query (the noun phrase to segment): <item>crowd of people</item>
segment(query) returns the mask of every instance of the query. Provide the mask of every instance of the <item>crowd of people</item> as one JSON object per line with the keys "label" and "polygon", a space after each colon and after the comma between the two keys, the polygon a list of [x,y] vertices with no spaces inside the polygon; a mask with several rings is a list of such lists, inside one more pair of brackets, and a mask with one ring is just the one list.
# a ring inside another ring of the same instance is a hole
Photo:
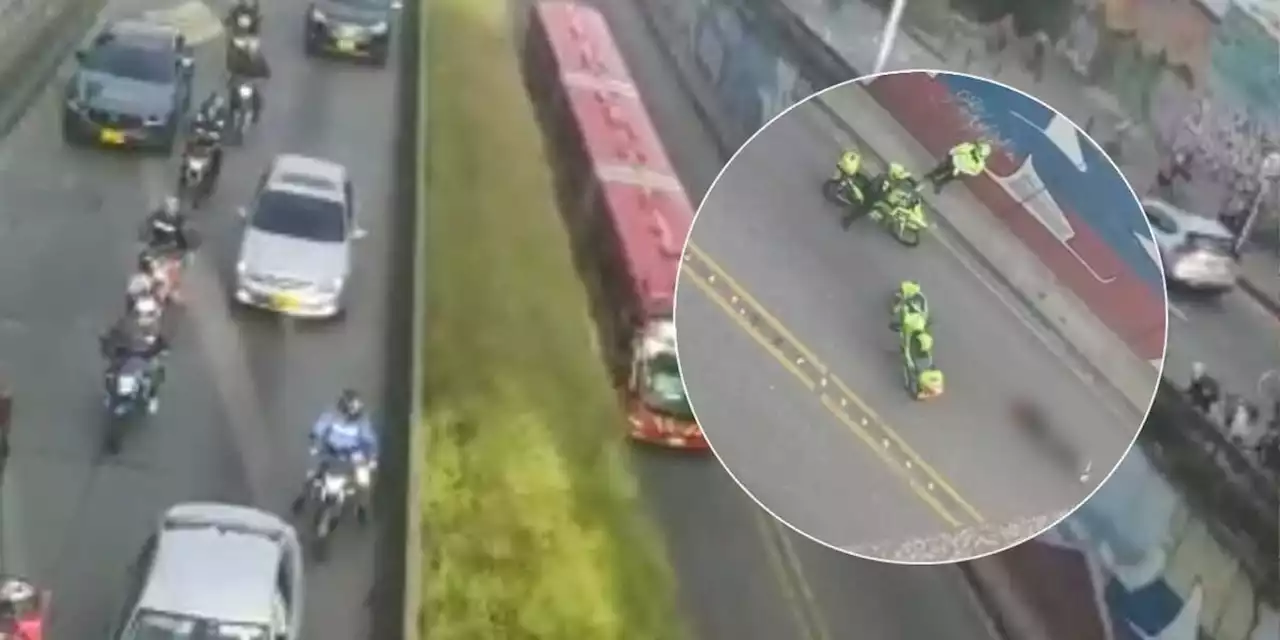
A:
{"label": "crowd of people", "polygon": [[1263,471],[1280,475],[1280,397],[1270,398],[1271,406],[1264,409],[1259,403],[1224,390],[1217,379],[1208,373],[1203,363],[1195,363],[1191,379],[1186,390],[1188,401]]}

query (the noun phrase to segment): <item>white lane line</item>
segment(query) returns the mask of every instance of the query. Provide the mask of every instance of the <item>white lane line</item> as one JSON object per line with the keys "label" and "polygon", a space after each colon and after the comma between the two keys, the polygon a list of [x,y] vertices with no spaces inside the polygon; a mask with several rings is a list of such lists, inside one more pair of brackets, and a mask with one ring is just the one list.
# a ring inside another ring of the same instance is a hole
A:
{"label": "white lane line", "polygon": [[1170,316],[1182,322],[1190,322],[1188,316],[1176,305],[1170,301],[1167,305]]}

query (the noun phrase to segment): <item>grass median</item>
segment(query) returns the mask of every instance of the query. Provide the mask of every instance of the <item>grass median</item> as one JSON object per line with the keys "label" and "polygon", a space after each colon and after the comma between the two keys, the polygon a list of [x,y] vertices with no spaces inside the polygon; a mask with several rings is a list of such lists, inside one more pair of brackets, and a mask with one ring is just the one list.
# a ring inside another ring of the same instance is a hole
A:
{"label": "grass median", "polygon": [[428,27],[423,64],[429,85],[426,182],[428,204],[426,277],[428,318],[425,358],[427,463],[420,489],[425,527],[423,589],[426,633],[431,640],[672,640],[686,636],[676,610],[674,581],[656,530],[647,519],[628,466],[628,445],[621,436],[624,420],[594,349],[584,290],[576,276],[558,212],[539,131],[522,84],[505,0],[434,0],[425,4]]}

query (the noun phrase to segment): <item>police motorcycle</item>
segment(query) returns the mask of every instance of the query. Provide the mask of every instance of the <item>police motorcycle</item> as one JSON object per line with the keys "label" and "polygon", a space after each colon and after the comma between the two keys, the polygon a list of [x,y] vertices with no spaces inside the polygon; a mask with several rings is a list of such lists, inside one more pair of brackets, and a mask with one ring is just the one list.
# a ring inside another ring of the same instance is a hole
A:
{"label": "police motorcycle", "polygon": [[330,455],[309,485],[305,494],[293,503],[293,512],[300,512],[309,503],[315,505],[316,509],[313,520],[313,551],[319,560],[327,557],[329,542],[332,533],[354,502],[358,522],[365,525],[368,516],[366,501],[372,486],[375,464],[360,454],[352,455]]}
{"label": "police motorcycle", "polygon": [[898,186],[886,176],[880,176],[873,185],[871,190],[875,193],[869,212],[873,219],[902,245],[909,247],[914,247],[920,244],[924,231],[929,228],[919,191],[920,185],[912,179],[908,179],[906,186]]}
{"label": "police motorcycle", "polygon": [[[904,386],[912,398],[918,401],[930,400],[943,395],[945,384],[945,377],[935,361],[932,345],[933,339],[926,331],[916,335],[906,331],[899,331],[901,354],[903,361],[902,371]],[[922,336],[929,344],[927,348],[922,348],[919,341]]]}
{"label": "police motorcycle", "polygon": [[855,151],[850,151],[843,156],[834,173],[831,177],[824,181],[822,188],[823,196],[829,201],[848,209],[861,210],[866,204],[872,180],[861,169],[861,156]]}

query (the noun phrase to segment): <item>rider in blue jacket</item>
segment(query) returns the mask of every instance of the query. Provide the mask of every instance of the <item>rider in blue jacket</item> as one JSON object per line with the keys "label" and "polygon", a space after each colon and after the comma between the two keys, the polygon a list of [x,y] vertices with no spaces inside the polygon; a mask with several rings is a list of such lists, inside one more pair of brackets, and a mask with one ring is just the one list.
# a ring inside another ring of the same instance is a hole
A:
{"label": "rider in blue jacket", "polygon": [[295,503],[295,507],[300,507],[305,498],[312,483],[324,470],[327,463],[336,460],[350,460],[356,456],[362,457],[364,461],[375,467],[378,461],[379,449],[378,435],[366,413],[363,401],[355,391],[349,389],[343,391],[334,407],[324,412],[313,426],[310,433],[311,450],[311,463],[302,494]]}

